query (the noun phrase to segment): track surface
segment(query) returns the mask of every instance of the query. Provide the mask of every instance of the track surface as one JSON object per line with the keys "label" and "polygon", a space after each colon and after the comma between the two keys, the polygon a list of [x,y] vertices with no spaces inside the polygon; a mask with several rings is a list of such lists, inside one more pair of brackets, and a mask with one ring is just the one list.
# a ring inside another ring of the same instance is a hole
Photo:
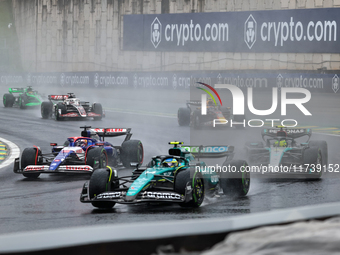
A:
{"label": "track surface", "polygon": [[[11,165],[0,169],[0,234],[25,231],[87,225],[131,223],[137,222],[192,219],[229,216],[311,204],[316,204],[340,200],[339,186],[340,174],[332,174],[326,173],[321,181],[276,180],[266,181],[253,178],[248,196],[241,199],[224,197],[207,200],[199,209],[188,209],[173,205],[117,205],[110,211],[95,210],[90,204],[79,203],[80,190],[87,177],[73,176],[61,176],[42,174],[38,180],[29,180],[20,175],[13,174]],[[152,155],[166,154],[169,147],[168,142],[173,140],[182,141],[186,144],[200,142],[204,144],[222,144],[235,145],[238,149],[248,140],[255,141],[260,140],[260,129],[255,128],[219,130],[212,135],[210,130],[190,131],[189,127],[179,127],[176,118],[177,109],[184,106],[185,99],[189,99],[189,92],[159,90],[155,92],[147,90],[102,89],[97,91],[72,88],[79,98],[94,102],[101,102],[106,110],[106,118],[101,121],[65,121],[43,120],[40,116],[40,109],[31,109],[27,110],[0,108],[0,136],[17,144],[21,150],[32,145],[40,146],[43,152],[50,152],[49,142],[63,143],[67,137],[80,134],[80,126],[87,125],[94,127],[132,127],[133,139],[140,139],[144,144],[145,164]],[[340,114],[336,112],[340,104],[333,95],[331,99],[323,95],[315,98],[309,105],[314,117],[303,121],[305,125],[329,127],[340,127],[338,118],[329,118]],[[329,163],[340,163],[338,152],[340,139],[336,136],[314,134],[313,139],[326,139],[329,147]],[[52,93],[66,93],[70,90],[56,90]],[[121,138],[113,138],[117,144],[121,143]],[[324,100],[324,108],[319,108],[320,101]],[[1,94],[6,93],[5,88],[1,88]],[[129,170],[124,170],[121,174],[129,173]],[[293,111],[291,118],[298,115]],[[242,157],[238,151],[235,157]]]}

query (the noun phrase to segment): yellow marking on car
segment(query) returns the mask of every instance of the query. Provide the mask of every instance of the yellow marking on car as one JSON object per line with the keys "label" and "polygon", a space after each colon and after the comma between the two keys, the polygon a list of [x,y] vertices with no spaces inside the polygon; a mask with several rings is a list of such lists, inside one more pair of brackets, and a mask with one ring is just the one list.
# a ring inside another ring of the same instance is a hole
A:
{"label": "yellow marking on car", "polygon": [[111,167],[109,166],[106,167],[110,170],[109,180],[108,181],[110,182],[112,177],[112,173],[113,171]]}
{"label": "yellow marking on car", "polygon": [[174,174],[181,168],[185,166],[181,166],[177,168],[174,172]]}
{"label": "yellow marking on car", "polygon": [[8,154],[7,146],[1,142],[0,143],[0,163],[6,159],[6,157]]}

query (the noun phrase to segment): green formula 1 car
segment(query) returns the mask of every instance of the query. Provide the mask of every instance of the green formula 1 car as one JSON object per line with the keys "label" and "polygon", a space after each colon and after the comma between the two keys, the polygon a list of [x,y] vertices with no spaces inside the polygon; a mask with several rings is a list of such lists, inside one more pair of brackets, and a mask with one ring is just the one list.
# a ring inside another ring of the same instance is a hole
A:
{"label": "green formula 1 car", "polygon": [[[81,194],[80,201],[84,203],[92,203],[93,207],[104,208],[111,208],[117,203],[123,204],[150,203],[176,203],[185,207],[199,207],[202,203],[205,196],[217,197],[221,194],[236,196],[244,196],[248,193],[250,182],[250,177],[249,172],[244,171],[248,166],[245,160],[232,160],[234,153],[234,146],[180,146],[181,142],[169,142],[174,146],[169,149],[169,154],[154,156],[146,167],[140,167],[135,163],[136,168],[133,172],[131,176],[118,176],[117,170],[110,167],[98,169],[94,171],[89,181],[84,184]],[[205,162],[199,160],[202,158],[219,158],[222,157],[227,157],[221,167],[226,171],[218,171],[207,166]],[[232,168],[232,172],[227,170]]]}
{"label": "green formula 1 car", "polygon": [[31,86],[26,87],[28,88],[9,88],[9,93],[4,94],[3,99],[3,103],[5,107],[20,107],[20,109],[24,109],[28,107],[36,106],[40,106],[42,102],[43,101],[41,96],[37,91],[33,90]]}

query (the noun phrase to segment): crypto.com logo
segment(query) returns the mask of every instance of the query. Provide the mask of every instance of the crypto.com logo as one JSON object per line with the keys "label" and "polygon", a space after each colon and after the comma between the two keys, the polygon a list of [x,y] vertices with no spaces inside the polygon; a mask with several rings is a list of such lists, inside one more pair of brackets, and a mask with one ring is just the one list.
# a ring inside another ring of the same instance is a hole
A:
{"label": "crypto.com logo", "polygon": [[336,92],[337,94],[337,92],[339,89],[339,78],[336,73],[332,79],[332,88],[335,94]]}
{"label": "crypto.com logo", "polygon": [[160,22],[157,17],[156,17],[152,23],[151,26],[151,41],[155,48],[159,47],[158,46],[161,41],[161,36],[162,26]]}
{"label": "crypto.com logo", "polygon": [[245,42],[247,45],[250,50],[256,41],[257,23],[253,16],[251,14],[246,21],[245,23],[244,38]]}

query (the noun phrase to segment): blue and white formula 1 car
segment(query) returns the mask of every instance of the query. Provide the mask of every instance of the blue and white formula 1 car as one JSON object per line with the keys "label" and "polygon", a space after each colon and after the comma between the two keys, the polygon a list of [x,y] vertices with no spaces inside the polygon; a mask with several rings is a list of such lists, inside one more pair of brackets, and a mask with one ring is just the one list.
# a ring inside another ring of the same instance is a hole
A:
{"label": "blue and white formula 1 car", "polygon": [[[322,140],[309,141],[312,134],[312,129],[300,128],[288,128],[281,126],[277,126],[277,128],[270,128],[262,130],[262,138],[264,142],[247,142],[245,147],[247,155],[247,161],[250,166],[257,167],[259,171],[266,177],[281,177],[290,178],[294,177],[316,179],[321,178],[323,172],[327,171],[328,157],[328,151],[327,142]],[[307,137],[307,141],[300,141],[298,140],[303,137]]]}
{"label": "blue and white formula 1 car", "polygon": [[[202,203],[206,194],[212,196],[222,193],[229,195],[244,196],[248,193],[250,182],[249,173],[241,170],[247,167],[246,161],[242,160],[231,160],[233,156],[233,146],[184,146],[180,147],[181,142],[169,142],[175,146],[169,149],[169,155],[164,155],[154,156],[146,167],[141,167],[137,164],[132,176],[123,176],[119,177],[117,171],[109,167],[96,170],[91,177],[90,181],[85,183],[82,190],[80,201],[84,203],[92,203],[93,207],[104,208],[112,208],[116,203],[127,204],[133,204],[146,202],[155,203],[163,202],[176,203],[185,207],[199,207]],[[203,158],[219,158],[226,157],[223,167],[228,168],[233,168],[236,172],[220,172],[212,171],[206,168],[206,163],[198,159]]]}
{"label": "blue and white formula 1 car", "polygon": [[[130,162],[135,162],[142,163],[144,155],[143,146],[140,140],[130,140],[132,135],[131,128],[96,128],[92,129],[88,126],[84,126],[80,136],[69,137],[63,146],[59,146],[55,143],[51,143],[52,148],[52,152],[47,154],[43,154],[40,148],[36,146],[30,148],[26,148],[23,152],[21,158],[15,158],[14,168],[14,172],[22,174],[26,177],[32,178],[36,178],[42,173],[59,173],[92,174],[96,169],[105,167],[108,165],[115,167],[130,167]],[[105,137],[113,137],[126,135],[123,142],[120,146],[116,146],[104,140]]]}

